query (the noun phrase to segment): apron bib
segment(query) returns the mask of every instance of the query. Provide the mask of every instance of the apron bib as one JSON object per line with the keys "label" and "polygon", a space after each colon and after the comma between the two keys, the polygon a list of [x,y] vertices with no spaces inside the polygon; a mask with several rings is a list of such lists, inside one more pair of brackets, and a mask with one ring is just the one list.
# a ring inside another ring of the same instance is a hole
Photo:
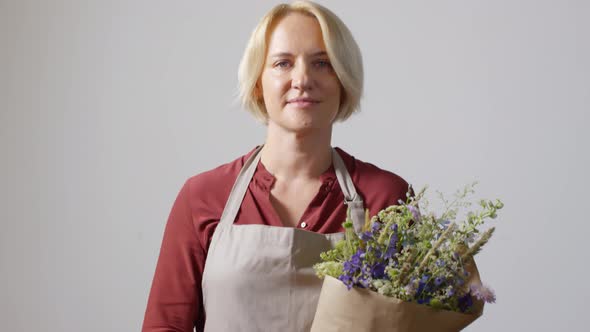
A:
{"label": "apron bib", "polygon": [[[314,273],[312,266],[320,261],[320,253],[332,248],[336,242],[344,238],[344,233],[321,234],[296,228],[261,225],[233,225],[234,221],[250,182],[260,159],[260,146],[246,162],[239,174],[230,194],[219,223],[212,237],[202,278],[202,289],[205,314],[205,332],[234,332],[241,331],[298,332],[309,331],[314,317],[322,282]],[[349,205],[355,230],[359,233],[364,223],[364,208],[362,200],[357,194],[349,174],[341,158],[336,151],[332,149],[333,162],[338,181],[345,197],[345,204]]]}

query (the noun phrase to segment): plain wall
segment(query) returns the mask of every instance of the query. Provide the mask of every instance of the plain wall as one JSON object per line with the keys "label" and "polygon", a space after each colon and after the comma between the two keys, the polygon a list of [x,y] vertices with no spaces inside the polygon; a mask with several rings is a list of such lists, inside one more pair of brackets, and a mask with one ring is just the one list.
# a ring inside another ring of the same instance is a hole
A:
{"label": "plain wall", "polygon": [[[0,1],[0,331],[136,331],[140,329],[167,216],[180,187],[188,177],[239,157],[264,140],[265,129],[235,103],[238,64],[251,29],[276,1]],[[588,1],[506,1],[333,1],[320,1],[339,15],[350,28],[363,51],[366,84],[361,113],[335,128],[333,143],[359,158],[399,174],[418,188],[426,184],[449,194],[472,180],[479,180],[475,198],[501,198],[506,206],[498,215],[496,235],[477,258],[483,281],[495,288],[498,300],[466,331],[585,331],[590,323],[585,309],[590,297],[587,268],[589,220],[585,207],[588,199],[590,80],[590,6]]]}

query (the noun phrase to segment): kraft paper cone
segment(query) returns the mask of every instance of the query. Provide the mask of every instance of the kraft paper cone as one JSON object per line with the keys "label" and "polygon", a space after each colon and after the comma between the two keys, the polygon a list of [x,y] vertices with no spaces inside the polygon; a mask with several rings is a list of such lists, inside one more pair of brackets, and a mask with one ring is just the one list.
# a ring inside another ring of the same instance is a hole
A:
{"label": "kraft paper cone", "polygon": [[[474,298],[474,313],[468,314],[452,311],[435,309],[431,307],[384,296],[376,292],[365,289],[354,288],[350,290],[339,280],[326,276],[321,290],[314,320],[310,332],[421,332],[442,331],[446,332],[459,331],[467,326],[483,313],[483,302]],[[479,274],[474,263],[466,267],[471,274],[466,286],[480,282]]]}

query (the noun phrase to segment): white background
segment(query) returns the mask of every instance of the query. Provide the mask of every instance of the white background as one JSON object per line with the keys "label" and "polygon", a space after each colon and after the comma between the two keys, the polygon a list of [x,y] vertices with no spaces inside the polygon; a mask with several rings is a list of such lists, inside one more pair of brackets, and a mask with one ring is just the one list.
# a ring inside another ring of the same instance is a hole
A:
{"label": "white background", "polygon": [[[179,189],[188,177],[239,157],[263,141],[265,129],[236,104],[238,63],[251,30],[276,1],[0,1],[0,331],[139,331],[167,217]],[[333,142],[358,158],[399,174],[417,187],[427,184],[448,193],[473,180],[480,180],[476,197],[501,198],[506,203],[497,220],[497,233],[477,259],[482,278],[496,290],[498,300],[466,331],[583,331],[589,325],[587,304],[590,297],[587,266],[589,218],[585,210],[588,198],[590,81],[590,6],[588,1],[473,1],[322,1],[347,23],[363,51],[367,82],[361,112],[336,127]]]}

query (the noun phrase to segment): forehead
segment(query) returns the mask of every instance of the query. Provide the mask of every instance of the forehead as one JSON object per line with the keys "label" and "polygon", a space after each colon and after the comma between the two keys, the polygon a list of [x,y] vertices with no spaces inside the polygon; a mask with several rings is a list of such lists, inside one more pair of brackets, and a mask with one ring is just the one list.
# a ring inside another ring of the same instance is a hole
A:
{"label": "forehead", "polygon": [[322,30],[316,18],[302,13],[290,13],[278,20],[271,29],[271,32],[268,38],[268,45],[269,51],[280,51],[285,52],[306,51],[311,50],[315,51],[320,50],[325,50],[325,47],[322,35]]}

